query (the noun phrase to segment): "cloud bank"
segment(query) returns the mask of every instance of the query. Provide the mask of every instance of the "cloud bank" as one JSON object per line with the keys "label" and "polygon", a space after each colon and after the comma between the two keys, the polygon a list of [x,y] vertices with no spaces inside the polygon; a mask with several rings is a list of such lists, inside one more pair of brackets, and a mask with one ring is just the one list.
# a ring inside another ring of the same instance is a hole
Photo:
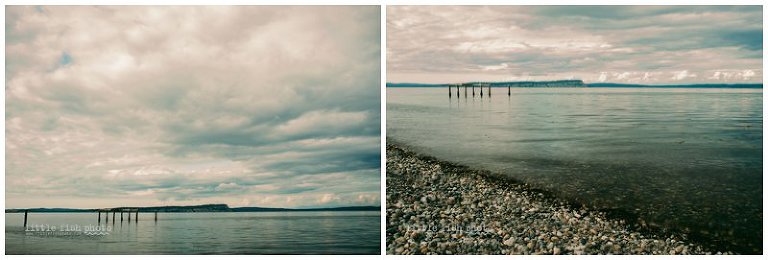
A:
{"label": "cloud bank", "polygon": [[762,6],[388,6],[387,14],[387,82],[445,83],[461,81],[544,80],[579,78],[587,82],[608,82],[654,84],[717,83],[762,82]]}
{"label": "cloud bank", "polygon": [[8,6],[6,14],[6,207],[96,207],[214,203],[225,203],[234,206],[299,207],[380,205],[380,14],[378,6],[328,7],[243,6],[231,7],[172,7]]}

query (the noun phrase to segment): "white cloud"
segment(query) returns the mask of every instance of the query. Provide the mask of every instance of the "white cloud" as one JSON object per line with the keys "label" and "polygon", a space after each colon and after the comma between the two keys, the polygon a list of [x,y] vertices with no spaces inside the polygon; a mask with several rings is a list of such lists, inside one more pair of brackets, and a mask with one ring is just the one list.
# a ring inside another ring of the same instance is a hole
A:
{"label": "white cloud", "polygon": [[683,80],[687,78],[690,78],[697,77],[697,75],[692,73],[689,73],[688,70],[683,70],[681,71],[673,72],[673,76],[670,78],[677,81]]}
{"label": "white cloud", "polygon": [[643,75],[642,80],[645,81],[650,81],[651,79],[651,74],[649,72],[645,72]]}
{"label": "white cloud", "polygon": [[606,81],[608,76],[607,72],[601,72],[599,77],[598,80],[600,82],[604,82]]}
{"label": "white cloud", "polygon": [[710,79],[719,80],[721,76],[721,72],[719,71],[715,71],[712,76],[707,79]]}
{"label": "white cloud", "polygon": [[501,70],[506,69],[509,67],[507,63],[501,63],[503,64],[496,65],[482,66],[483,68],[483,70],[492,70],[490,71],[497,70]]}
{"label": "white cloud", "polygon": [[[337,205],[359,205],[358,195],[379,192],[378,164],[380,120],[379,6],[326,6],[322,7],[270,6],[149,7],[133,6],[96,7],[86,6],[45,6],[43,14],[29,6],[11,6],[6,11],[6,127],[6,207],[104,207],[122,204],[145,205],[213,203],[286,207],[317,205],[317,194],[337,194]],[[259,204],[261,196],[270,196],[276,204]],[[334,140],[358,147],[350,149],[325,140]],[[299,156],[280,157],[291,150]],[[249,188],[273,186],[275,190]],[[331,174],[337,179],[317,178]],[[344,179],[344,187],[334,183]]]}
{"label": "white cloud", "polygon": [[311,111],[276,127],[273,130],[276,135],[285,135],[290,136],[312,134],[319,131],[328,132],[344,132],[345,128],[356,128],[366,122],[367,117],[366,112],[351,112],[329,111],[322,110],[320,111]]}
{"label": "white cloud", "polygon": [[744,70],[741,75],[744,80],[750,80],[757,75],[756,74],[753,70]]}
{"label": "white cloud", "polygon": [[622,72],[624,73],[619,73],[615,75],[615,78],[618,80],[625,80],[629,78],[627,77],[629,77],[631,73],[629,72]]}
{"label": "white cloud", "polygon": [[[702,6],[672,7],[624,6],[389,6],[387,12],[387,82],[444,83],[466,81],[494,81],[530,75],[530,80],[555,80],[575,76],[586,81],[667,84],[706,83],[713,80],[702,76],[722,68],[739,71],[753,70],[756,75],[719,78],[723,82],[752,83],[762,77],[762,11],[759,5],[729,8]],[[603,77],[600,72],[612,73]],[[676,72],[687,70],[685,75]],[[650,77],[643,77],[646,71]]]}

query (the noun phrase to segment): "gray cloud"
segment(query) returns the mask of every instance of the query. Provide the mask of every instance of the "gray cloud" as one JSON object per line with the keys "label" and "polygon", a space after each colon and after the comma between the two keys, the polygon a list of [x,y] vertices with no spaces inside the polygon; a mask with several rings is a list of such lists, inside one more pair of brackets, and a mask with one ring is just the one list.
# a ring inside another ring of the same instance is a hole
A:
{"label": "gray cloud", "polygon": [[749,50],[758,51],[762,51],[763,41],[763,37],[762,30],[746,30],[742,31],[732,31],[726,32],[721,35],[721,40],[731,43]]}
{"label": "gray cloud", "polygon": [[762,77],[762,10],[760,6],[389,6],[387,14],[388,82],[441,82],[487,80],[541,80],[577,78],[590,82],[603,81],[656,84],[716,82],[759,82]]}
{"label": "gray cloud", "polygon": [[114,7],[16,6],[6,8],[6,202],[8,207],[79,207],[219,203],[242,206],[302,207],[380,204],[380,176],[380,49],[379,10],[376,6],[280,7]]}

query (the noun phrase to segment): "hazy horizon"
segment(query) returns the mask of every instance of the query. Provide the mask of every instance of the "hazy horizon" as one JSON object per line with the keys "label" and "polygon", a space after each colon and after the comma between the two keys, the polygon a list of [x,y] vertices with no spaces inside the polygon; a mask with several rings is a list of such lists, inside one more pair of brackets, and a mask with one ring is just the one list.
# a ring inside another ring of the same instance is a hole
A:
{"label": "hazy horizon", "polygon": [[[761,82],[738,82],[732,83],[712,82],[690,83],[682,83],[664,84],[665,83],[656,84],[629,83],[607,82],[588,82],[584,81],[585,84],[614,84],[647,85],[651,86],[656,85],[704,85],[711,84],[724,85],[728,84],[735,85],[743,85],[764,84]],[[387,84],[428,84],[426,85],[434,84],[456,84],[460,82],[444,82],[436,83],[414,82],[389,82],[388,80]],[[553,79],[551,80],[539,80],[542,81],[548,81],[571,80],[581,80],[579,79]],[[517,81],[482,81],[485,82],[522,82],[522,79]],[[478,82],[476,81],[469,81],[465,82],[460,83],[474,82]]]}
{"label": "hazy horizon", "polygon": [[[316,207],[312,206],[300,207],[273,207],[251,206],[231,206],[225,203],[207,203],[203,204],[192,204],[178,205],[176,204],[148,206],[134,205],[124,205],[111,208],[137,208],[160,207],[191,207],[195,206],[218,205],[225,205],[229,208],[247,208],[251,207],[256,208],[263,208],[286,209],[292,210],[295,209],[325,209],[342,208],[365,207],[380,207],[380,205],[368,205],[346,206],[328,206]],[[61,209],[82,210],[99,209],[103,208],[94,208],[72,207],[30,207],[32,208],[22,207],[10,208],[6,207],[6,210],[13,209]]]}

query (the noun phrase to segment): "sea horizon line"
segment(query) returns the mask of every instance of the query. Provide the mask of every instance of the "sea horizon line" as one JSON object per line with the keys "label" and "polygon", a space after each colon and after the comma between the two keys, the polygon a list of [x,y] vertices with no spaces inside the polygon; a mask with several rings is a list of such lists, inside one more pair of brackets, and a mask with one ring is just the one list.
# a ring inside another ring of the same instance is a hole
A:
{"label": "sea horizon line", "polygon": [[178,206],[174,205],[166,206],[129,206],[113,207],[91,208],[46,207],[26,208],[6,208],[4,213],[22,213],[26,212],[39,213],[65,213],[86,212],[109,211],[114,211],[118,212],[126,209],[143,211],[148,212],[240,212],[295,211],[373,211],[382,209],[380,205],[348,206],[320,207],[306,207],[296,208],[247,206],[241,207],[230,207],[226,204],[201,204],[195,205]]}

